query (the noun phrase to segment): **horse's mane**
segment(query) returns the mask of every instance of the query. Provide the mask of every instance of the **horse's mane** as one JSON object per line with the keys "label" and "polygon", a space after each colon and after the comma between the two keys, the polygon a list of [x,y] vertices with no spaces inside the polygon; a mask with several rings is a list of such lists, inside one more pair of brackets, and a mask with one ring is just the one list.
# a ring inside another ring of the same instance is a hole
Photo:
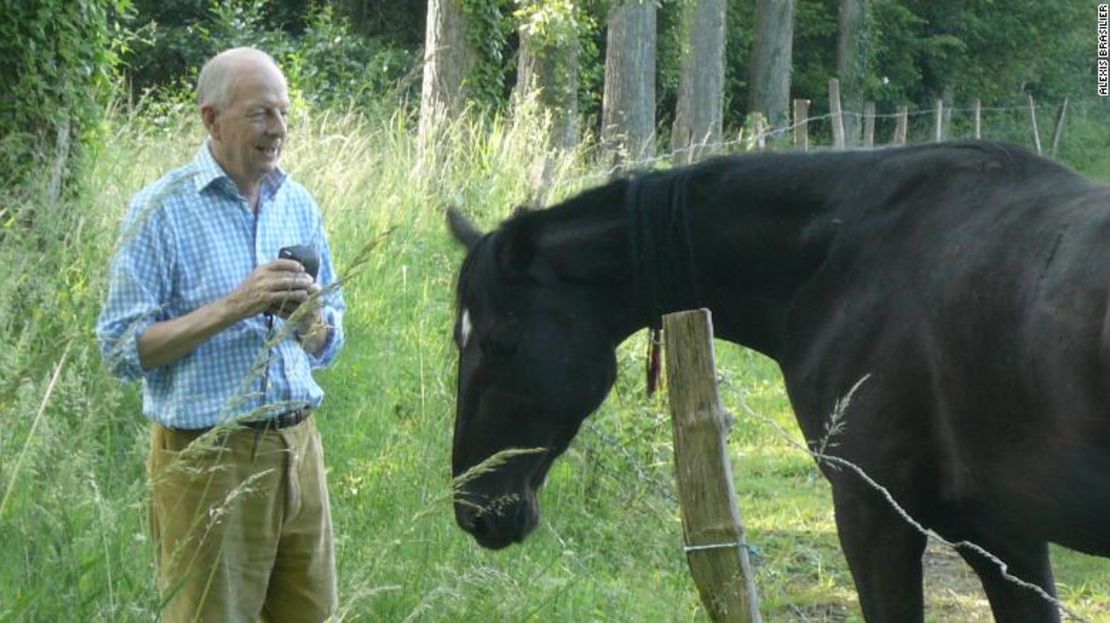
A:
{"label": "horse's mane", "polygon": [[977,161],[985,167],[996,167],[1017,176],[1027,175],[1030,168],[1069,171],[1066,167],[1038,156],[1021,145],[994,141],[956,141],[943,143],[930,143],[901,147],[842,151],[822,150],[807,152],[764,152],[712,157],[693,165],[660,170],[633,170],[616,179],[577,193],[547,209],[521,209],[500,225],[503,230],[518,228],[528,229],[542,225],[555,226],[588,218],[601,218],[622,213],[626,210],[625,201],[630,186],[649,184],[657,188],[703,183],[707,180],[742,181],[746,189],[757,195],[782,191],[794,192],[815,185],[827,194],[839,185],[856,186],[863,174],[878,174],[887,186],[894,187],[913,182],[923,172]]}
{"label": "horse's mane", "polygon": [[633,170],[615,179],[577,193],[546,209],[519,209],[482,240],[464,264],[460,279],[464,287],[471,276],[486,284],[495,282],[489,272],[497,270],[493,239],[533,240],[539,231],[572,230],[574,226],[626,218],[634,211],[659,209],[660,204],[688,201],[687,197],[724,192],[727,197],[742,189],[738,202],[772,204],[786,218],[794,208],[807,209],[816,202],[840,204],[863,210],[870,204],[894,205],[892,199],[927,184],[931,178],[962,170],[987,170],[1019,180],[1034,177],[1033,172],[1054,172],[1078,177],[1066,167],[1040,157],[1020,145],[991,141],[957,141],[900,147],[841,151],[821,150],[806,152],[764,152],[712,157],[690,166],[658,170]]}

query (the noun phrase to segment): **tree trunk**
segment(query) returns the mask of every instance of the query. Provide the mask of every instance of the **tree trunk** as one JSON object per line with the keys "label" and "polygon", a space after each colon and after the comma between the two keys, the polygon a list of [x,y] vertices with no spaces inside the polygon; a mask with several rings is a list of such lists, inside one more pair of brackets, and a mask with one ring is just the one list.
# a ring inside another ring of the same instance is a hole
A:
{"label": "tree trunk", "polygon": [[866,35],[868,0],[840,0],[838,17],[837,72],[840,81],[842,105],[844,112],[845,142],[848,147],[858,146],[860,142],[861,116],[863,99],[862,88],[867,66],[867,51],[861,43]]}
{"label": "tree trunk", "polygon": [[794,0],[757,0],[755,37],[750,70],[751,89],[748,113],[762,113],[774,128],[783,127],[789,123],[789,111],[792,59],[793,24],[794,20]]}
{"label": "tree trunk", "polygon": [[955,96],[953,84],[947,84],[943,87],[941,99],[943,103],[943,108],[941,138],[943,140],[949,140],[951,136],[951,123],[953,107],[955,102]]}
{"label": "tree trunk", "polygon": [[[543,207],[553,184],[558,151],[574,149],[578,141],[577,116],[580,48],[576,23],[570,32],[562,32],[560,36],[555,36],[549,31],[542,35],[537,34],[531,22],[532,17],[526,15],[519,29],[520,42],[517,81],[513,94],[514,106],[518,114],[527,109],[539,115],[546,125],[545,145],[532,167],[530,204],[535,207]],[[542,13],[542,5],[536,17],[551,17]],[[544,36],[562,43],[546,41]]]}
{"label": "tree trunk", "polygon": [[466,27],[461,0],[429,0],[426,22],[426,31],[420,117],[419,122],[419,143],[423,149],[433,138],[443,120],[455,117],[461,112],[467,99],[465,80],[472,70],[478,54],[466,40]]}
{"label": "tree trunk", "polygon": [[520,42],[517,81],[514,94],[515,102],[518,106],[530,98],[535,98],[538,112],[550,118],[548,145],[556,149],[568,149],[576,146],[578,135],[577,130],[579,65],[580,47],[576,38],[562,46],[545,43],[533,33],[528,24],[522,24],[519,30]]}
{"label": "tree trunk", "polygon": [[624,0],[609,12],[601,135],[604,158],[608,165],[641,160],[654,154],[656,31],[656,8],[654,0]]}
{"label": "tree trunk", "polygon": [[697,161],[708,147],[720,142],[722,129],[726,1],[722,0],[698,0],[692,6],[686,5],[686,32],[675,121],[672,132],[671,145],[677,165]]}

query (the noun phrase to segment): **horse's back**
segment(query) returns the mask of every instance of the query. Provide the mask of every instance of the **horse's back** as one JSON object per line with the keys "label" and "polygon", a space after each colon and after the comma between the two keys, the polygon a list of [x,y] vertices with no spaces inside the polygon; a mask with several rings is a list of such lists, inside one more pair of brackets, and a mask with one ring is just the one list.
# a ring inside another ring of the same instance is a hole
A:
{"label": "horse's back", "polygon": [[[821,271],[800,291],[790,316],[794,339],[781,363],[803,429],[810,440],[826,436],[833,407],[866,374],[846,414],[836,451],[904,495],[911,510],[940,520],[957,509],[1006,521],[1077,549],[1110,555],[1110,536],[1097,525],[1110,513],[1110,326],[1107,303],[1110,278],[1110,191],[1053,164],[1023,155],[970,150],[966,156],[923,165],[893,162],[885,166],[920,166],[903,184],[883,187],[871,198],[849,194],[846,220]],[[883,176],[882,163],[868,175]]]}

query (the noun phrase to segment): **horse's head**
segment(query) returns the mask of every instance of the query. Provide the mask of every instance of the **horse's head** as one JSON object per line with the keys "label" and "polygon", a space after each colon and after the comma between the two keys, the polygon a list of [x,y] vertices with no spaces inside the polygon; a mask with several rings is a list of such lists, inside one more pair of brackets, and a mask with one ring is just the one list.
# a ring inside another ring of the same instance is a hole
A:
{"label": "horse's head", "polygon": [[451,212],[448,219],[455,237],[469,249],[459,276],[454,337],[459,353],[457,400],[452,462],[457,484],[454,513],[460,526],[475,537],[482,546],[495,549],[523,540],[539,521],[538,492],[555,458],[565,451],[585,417],[598,407],[615,379],[614,336],[601,308],[611,296],[598,294],[598,284],[607,278],[602,267],[610,263],[581,244],[614,228],[602,223],[554,235],[535,226],[536,214],[520,214],[485,236],[457,213]]}

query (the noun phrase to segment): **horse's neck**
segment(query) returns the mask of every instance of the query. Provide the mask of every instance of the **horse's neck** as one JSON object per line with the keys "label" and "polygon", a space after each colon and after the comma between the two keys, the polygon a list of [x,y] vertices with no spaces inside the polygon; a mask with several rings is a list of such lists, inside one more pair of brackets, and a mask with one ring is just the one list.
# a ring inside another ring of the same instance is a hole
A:
{"label": "horse's neck", "polygon": [[719,170],[702,181],[690,180],[694,187],[687,200],[687,216],[699,299],[696,305],[710,308],[718,337],[746,345],[773,357],[780,353],[784,342],[786,315],[798,289],[819,268],[838,225],[837,216],[831,213],[830,180],[843,177],[829,170],[830,165],[795,155],[739,161],[732,169]]}
{"label": "horse's neck", "polygon": [[656,326],[662,314],[705,306],[712,311],[718,336],[775,356],[782,344],[786,312],[797,289],[820,265],[838,222],[829,211],[830,180],[843,179],[846,172],[829,170],[836,164],[797,156],[769,156],[718,161],[613,183],[588,191],[554,208],[528,217],[542,222],[536,239],[565,281],[593,285],[592,297],[617,343],[646,326]]}

